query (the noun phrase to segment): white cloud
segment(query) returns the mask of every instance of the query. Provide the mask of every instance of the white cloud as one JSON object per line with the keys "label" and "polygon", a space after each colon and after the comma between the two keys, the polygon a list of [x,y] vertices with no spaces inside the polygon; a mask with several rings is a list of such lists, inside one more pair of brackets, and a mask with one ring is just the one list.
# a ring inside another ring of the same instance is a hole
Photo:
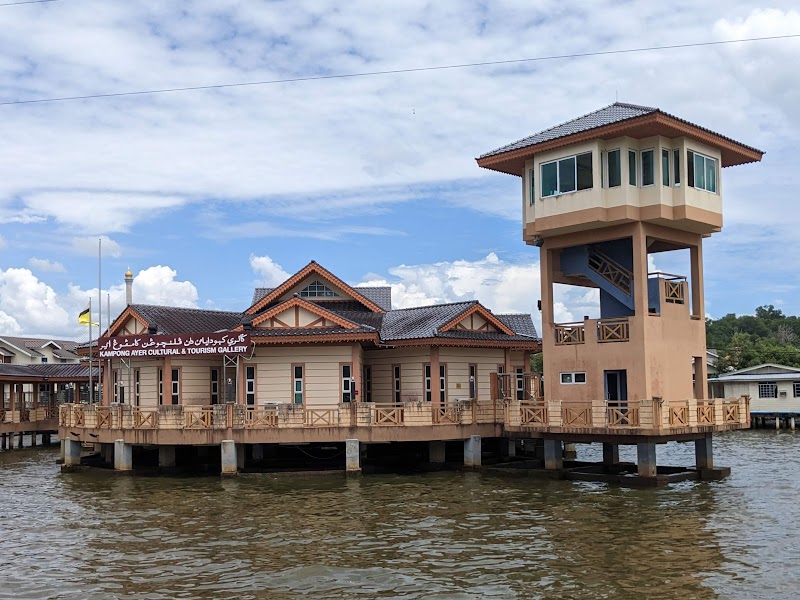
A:
{"label": "white cloud", "polygon": [[50,286],[39,280],[29,269],[9,268],[4,271],[0,269],[0,322],[5,326],[9,326],[16,331],[30,335],[48,332],[52,334],[59,331],[64,331],[68,326],[69,316],[66,310],[59,304],[56,292]]}
{"label": "white cloud", "polygon": [[197,289],[191,281],[176,281],[177,272],[169,267],[158,265],[142,270],[134,277],[132,294],[134,303],[147,304],[157,304],[186,307],[196,307],[199,296]]}
{"label": "white cloud", "polygon": [[282,283],[291,276],[290,274],[268,256],[260,256],[250,255],[250,265],[254,272],[258,275],[260,279],[259,284],[267,287],[274,287]]}
{"label": "white cloud", "polygon": [[[109,255],[113,257],[120,257],[122,252],[120,244],[106,235],[95,237],[73,237],[71,241],[71,249],[74,253],[87,256],[97,256],[99,251],[102,250],[103,255]],[[100,245],[97,240],[103,240]]]}
{"label": "white cloud", "polygon": [[51,261],[48,259],[41,259],[34,257],[29,259],[28,263],[30,267],[36,270],[48,272],[65,272],[65,269],[62,263],[55,261]]}

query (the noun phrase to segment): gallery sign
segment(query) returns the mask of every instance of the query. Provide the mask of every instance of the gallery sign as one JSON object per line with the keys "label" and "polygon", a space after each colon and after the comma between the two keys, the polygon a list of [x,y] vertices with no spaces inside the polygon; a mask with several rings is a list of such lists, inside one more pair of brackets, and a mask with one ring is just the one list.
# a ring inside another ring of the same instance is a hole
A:
{"label": "gallery sign", "polygon": [[173,336],[169,335],[142,335],[111,337],[105,337],[98,339],[99,358],[123,358],[177,356],[193,356],[239,354],[248,352],[251,347],[248,333],[203,333]]}

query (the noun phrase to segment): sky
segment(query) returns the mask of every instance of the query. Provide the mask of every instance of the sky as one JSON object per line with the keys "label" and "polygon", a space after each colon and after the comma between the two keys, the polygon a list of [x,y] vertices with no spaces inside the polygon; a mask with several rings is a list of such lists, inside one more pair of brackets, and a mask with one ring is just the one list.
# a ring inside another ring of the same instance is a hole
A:
{"label": "sky", "polygon": [[[0,334],[87,338],[76,316],[98,292],[98,240],[102,240],[102,297],[115,317],[124,305],[124,271],[134,272],[134,302],[242,311],[249,306],[254,285],[273,286],[314,259],[350,284],[392,285],[395,308],[475,298],[495,312],[525,312],[539,324],[539,250],[522,243],[521,179],[478,168],[475,156],[618,101],[657,107],[766,152],[763,162],[724,170],[724,229],[705,242],[706,309],[709,316],[752,313],[758,305],[774,304],[788,314],[800,314],[800,211],[796,208],[798,184],[797,140],[800,135],[800,38],[437,70],[69,101],[0,105]],[[659,3],[642,0],[567,2],[561,0],[313,1],[231,0],[161,1],[58,0],[0,7],[0,103],[159,89],[290,79],[800,34],[800,11],[793,2],[716,1]],[[556,319],[571,320],[596,311],[596,294],[561,288],[557,293]],[[688,274],[688,257],[658,258],[661,270]]]}

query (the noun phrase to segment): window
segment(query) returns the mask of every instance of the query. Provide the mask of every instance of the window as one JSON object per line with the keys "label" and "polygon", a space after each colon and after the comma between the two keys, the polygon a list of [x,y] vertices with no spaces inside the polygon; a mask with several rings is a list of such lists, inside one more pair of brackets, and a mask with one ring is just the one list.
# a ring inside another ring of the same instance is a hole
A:
{"label": "window", "polygon": [[662,149],[662,182],[664,186],[670,186],[670,152],[666,149]]}
{"label": "window", "polygon": [[119,379],[120,379],[118,370],[113,370],[113,402],[120,402],[120,383]]}
{"label": "window", "polygon": [[394,399],[395,403],[399,405],[401,402],[401,367],[398,365],[393,365],[393,389]]}
{"label": "window", "polygon": [[163,369],[159,367],[158,372],[158,401],[159,405],[163,405]]}
{"label": "window", "polygon": [[47,357],[42,357],[41,359],[41,363],[47,363],[48,361]]}
{"label": "window", "polygon": [[758,383],[759,394],[759,398],[777,398],[777,383],[773,382],[769,382],[765,383]]}
{"label": "window", "polygon": [[431,365],[425,365],[424,373],[425,393],[425,400],[430,403],[432,399],[431,390]]}
{"label": "window", "polygon": [[680,150],[676,149],[673,152],[673,161],[674,183],[678,187],[680,184]]}
{"label": "window", "polygon": [[547,163],[541,164],[541,197],[546,197],[592,188],[593,184],[592,167],[592,153],[589,152]]}
{"label": "window", "polygon": [[245,397],[247,405],[255,405],[256,391],[256,383],[255,376],[256,370],[255,366],[247,366],[245,373],[246,374],[245,381]]}
{"label": "window", "polygon": [[341,366],[342,380],[342,402],[350,402],[352,397],[353,388],[352,369],[350,364],[345,364]]}
{"label": "window", "polygon": [[133,373],[134,377],[134,400],[135,406],[140,406],[140,369],[136,368]]}
{"label": "window", "polygon": [[586,372],[564,372],[560,374],[561,383],[566,385],[571,384],[586,384]]}
{"label": "window", "polygon": [[313,297],[317,298],[321,297],[334,298],[340,296],[318,280],[316,280],[304,288],[300,292],[300,297]]}
{"label": "window", "polygon": [[446,364],[441,364],[439,368],[440,372],[440,401],[444,404],[446,401],[446,393],[447,389],[446,380]]}
{"label": "window", "polygon": [[303,396],[304,392],[303,365],[292,365],[293,379],[293,400],[296,405],[300,405],[303,404],[304,400]]}
{"label": "window", "polygon": [[476,399],[477,385],[477,365],[473,364],[469,364],[469,397],[472,399]]}
{"label": "window", "polygon": [[642,186],[654,185],[654,152],[651,148],[650,150],[645,150],[641,152],[642,182]]}
{"label": "window", "polygon": [[212,368],[210,373],[211,391],[211,405],[219,404],[219,390],[220,372],[218,368]]}
{"label": "window", "polygon": [[179,404],[180,396],[180,369],[174,367],[171,371],[172,375],[171,390],[171,401],[173,405]]}
{"label": "window", "polygon": [[516,399],[520,401],[525,399],[524,371],[522,367],[517,367],[515,371],[516,371]]}
{"label": "window", "polygon": [[793,382],[793,393],[794,397],[800,397],[800,382]]}
{"label": "window", "polygon": [[629,149],[628,153],[629,173],[629,185],[637,186],[637,155],[635,151]]}
{"label": "window", "polygon": [[608,152],[606,154],[608,185],[609,188],[618,187],[621,185],[621,173],[620,150],[616,149]]}
{"label": "window", "polygon": [[529,198],[530,205],[533,205],[535,200],[535,170],[531,169],[529,172],[530,180],[530,200]]}
{"label": "window", "polygon": [[363,379],[364,399],[367,403],[372,401],[372,389],[371,366],[365,366],[363,370]]}
{"label": "window", "polygon": [[688,185],[696,188],[705,190],[714,193],[717,191],[717,160],[692,151],[687,151]]}

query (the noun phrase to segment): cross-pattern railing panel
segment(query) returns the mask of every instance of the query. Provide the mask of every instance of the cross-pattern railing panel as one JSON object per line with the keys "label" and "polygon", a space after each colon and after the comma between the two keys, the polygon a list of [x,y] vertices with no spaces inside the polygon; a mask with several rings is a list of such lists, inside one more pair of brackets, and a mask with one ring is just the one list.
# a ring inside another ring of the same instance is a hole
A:
{"label": "cross-pattern railing panel", "polygon": [[625,342],[630,340],[630,327],[628,318],[610,318],[608,319],[602,319],[597,321],[598,333],[598,342]]}
{"label": "cross-pattern railing panel", "polygon": [[556,324],[555,327],[556,345],[568,345],[581,344],[585,343],[585,327],[584,323],[567,323],[565,324]]}
{"label": "cross-pattern railing panel", "polygon": [[678,304],[684,304],[685,302],[683,281],[675,281],[665,280],[665,301],[669,303]]}
{"label": "cross-pattern railing panel", "polygon": [[735,423],[739,423],[739,415],[740,417],[739,404],[737,403],[732,403],[730,404],[723,404],[723,410],[724,422],[727,424]]}
{"label": "cross-pattern railing panel", "polygon": [[520,404],[520,419],[522,425],[548,425],[547,407],[542,403],[523,403]]}
{"label": "cross-pattern railing panel", "polygon": [[158,409],[133,409],[133,424],[135,429],[154,429],[158,428]]}
{"label": "cross-pattern railing panel", "polygon": [[592,421],[591,406],[579,406],[571,407],[567,406],[562,408],[562,426],[592,426]]}
{"label": "cross-pattern railing panel", "polygon": [[373,415],[372,423],[376,425],[403,425],[404,421],[404,411],[403,407],[392,404],[376,404],[372,407]]}
{"label": "cross-pattern railing panel", "polygon": [[95,406],[96,420],[96,428],[112,428],[113,415],[111,407]]}
{"label": "cross-pattern railing panel", "polygon": [[338,425],[338,409],[332,408],[305,408],[305,424],[308,426],[333,426]]}
{"label": "cross-pattern railing panel", "polygon": [[185,421],[185,429],[208,429],[212,428],[213,422],[213,410],[192,408],[192,409],[184,409]]}
{"label": "cross-pattern railing panel", "polygon": [[712,403],[698,403],[697,408],[697,421],[698,425],[713,425],[715,421],[715,405]]}
{"label": "cross-pattern railing panel", "polygon": [[627,402],[614,402],[608,401],[606,408],[606,422],[609,427],[637,427],[640,425],[639,408],[635,407],[629,406]]}
{"label": "cross-pattern railing panel", "polygon": [[624,267],[602,252],[594,248],[589,254],[588,260],[588,264],[591,269],[618,288],[627,295],[631,295],[631,287],[632,273]]}
{"label": "cross-pattern railing panel", "polygon": [[252,429],[277,427],[278,423],[278,415],[276,409],[260,409],[248,408],[244,414],[244,427]]}
{"label": "cross-pattern railing panel", "polygon": [[689,409],[688,404],[678,405],[671,404],[669,407],[669,422],[671,427],[685,427],[689,425]]}

